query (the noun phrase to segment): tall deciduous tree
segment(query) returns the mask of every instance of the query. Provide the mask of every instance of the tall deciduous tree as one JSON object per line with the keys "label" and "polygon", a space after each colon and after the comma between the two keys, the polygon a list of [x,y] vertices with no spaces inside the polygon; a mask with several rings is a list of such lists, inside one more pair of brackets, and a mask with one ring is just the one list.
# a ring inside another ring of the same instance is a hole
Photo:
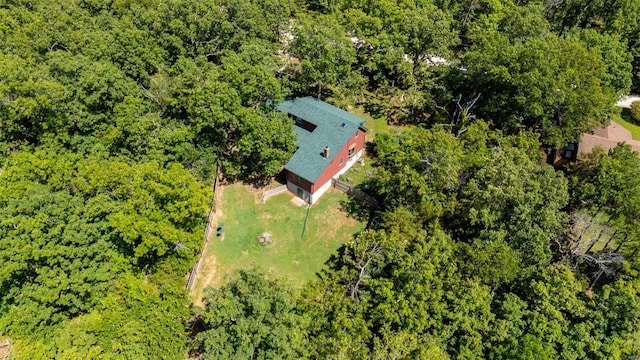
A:
{"label": "tall deciduous tree", "polygon": [[453,135],[441,129],[416,129],[410,134],[398,138],[383,134],[378,137],[375,149],[379,166],[378,176],[373,179],[373,186],[376,192],[382,199],[384,204],[393,207],[400,205],[410,206],[414,209],[419,209],[428,218],[438,217],[450,212],[455,203],[455,197],[451,196],[458,188],[459,173],[462,169],[463,163],[463,153],[459,142]]}
{"label": "tall deciduous tree", "polygon": [[632,65],[633,55],[627,48],[626,41],[616,34],[601,34],[592,29],[586,29],[579,32],[578,37],[586,47],[596,49],[604,61],[606,73],[602,81],[602,86],[610,89],[620,96],[629,93],[632,83],[632,76],[633,69]]}
{"label": "tall deciduous tree", "polygon": [[321,16],[317,17],[304,17],[299,20],[299,24],[294,34],[295,38],[290,52],[300,60],[300,71],[292,77],[297,91],[305,93],[313,89],[315,94],[319,98],[325,97],[332,91],[345,91],[349,92],[362,86],[364,80],[352,68],[356,61],[356,53],[351,41],[347,38],[345,29],[331,16]]}
{"label": "tall deciduous tree", "polygon": [[65,93],[65,87],[50,76],[45,67],[30,60],[11,54],[0,54],[0,151],[5,153],[24,144],[37,144],[56,133],[57,129],[64,126],[66,121],[65,116],[61,113],[64,107]]}
{"label": "tall deciduous tree", "polygon": [[219,289],[207,288],[205,295],[205,308],[200,316],[204,330],[197,335],[198,350],[207,359],[245,359],[249,358],[262,359],[280,358],[285,359],[298,359],[305,355],[306,351],[301,317],[295,311],[297,297],[286,285],[277,280],[268,280],[257,269],[247,271],[241,270],[235,274],[228,284]]}
{"label": "tall deciduous tree", "polygon": [[601,216],[607,214],[607,226],[613,227],[616,236],[612,241],[613,248],[623,252],[627,261],[637,264],[637,255],[640,250],[640,244],[637,240],[640,229],[637,224],[640,217],[640,163],[638,159],[638,154],[625,144],[621,144],[607,152],[600,148],[596,148],[594,152],[582,158],[580,162],[570,169],[571,178],[571,200],[572,210],[576,212],[584,212],[592,217]]}
{"label": "tall deciduous tree", "polygon": [[[568,203],[567,180],[559,173],[554,172],[553,168],[541,165],[519,148],[505,146],[494,150],[487,162],[468,182],[461,191],[460,209],[459,213],[465,219],[464,224],[458,224],[461,231],[471,237],[477,237],[489,242],[504,242],[518,253],[520,267],[524,270],[546,265],[551,260],[551,241],[564,231],[567,221],[566,215],[561,211]],[[498,245],[492,251],[506,251],[504,255],[513,254],[509,249],[500,250],[502,246]],[[508,267],[504,270],[512,271],[514,267]]]}
{"label": "tall deciduous tree", "polygon": [[126,275],[117,281],[109,292],[100,298],[99,302],[94,310],[57,326],[48,328],[47,337],[25,340],[21,339],[15,342],[14,355],[16,359],[34,360],[59,359],[133,359],[144,358],[183,360],[187,354],[188,345],[184,332],[184,323],[190,315],[187,297],[183,294],[177,294],[167,290],[166,286],[153,284],[136,278],[130,275]]}
{"label": "tall deciduous tree", "polygon": [[93,201],[86,204],[82,197],[70,195],[67,191],[52,192],[43,185],[22,183],[29,188],[20,197],[8,198],[2,195],[0,217],[0,259],[3,263],[0,279],[1,298],[0,303],[0,320],[2,327],[14,334],[27,335],[36,330],[41,331],[45,328],[81,314],[89,312],[109,289],[113,280],[121,271],[126,271],[126,266],[118,269],[112,265],[124,259],[118,254],[115,245],[109,241],[109,226],[105,219],[93,219],[93,214],[100,205]]}
{"label": "tall deciduous tree", "polygon": [[478,116],[492,120],[498,127],[514,132],[523,127],[539,132],[543,143],[560,146],[578,139],[581,134],[607,122],[607,117],[616,98],[615,92],[604,87],[605,65],[599,53],[593,49],[588,49],[577,39],[564,39],[552,34],[525,40],[521,43],[514,43],[503,33],[481,29],[488,32],[478,35],[479,41],[465,56],[464,63],[468,69],[466,83],[467,90],[481,95],[478,105]]}

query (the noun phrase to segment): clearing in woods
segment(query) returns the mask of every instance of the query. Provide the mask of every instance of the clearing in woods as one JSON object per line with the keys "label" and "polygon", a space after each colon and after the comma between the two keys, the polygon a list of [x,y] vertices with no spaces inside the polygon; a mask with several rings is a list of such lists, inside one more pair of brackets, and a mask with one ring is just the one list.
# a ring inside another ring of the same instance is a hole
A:
{"label": "clearing in woods", "polygon": [[[220,286],[224,281],[225,276],[234,270],[256,266],[267,272],[287,278],[297,287],[310,280],[321,270],[324,263],[343,244],[352,238],[355,233],[363,230],[366,225],[348,216],[342,209],[341,203],[349,199],[344,194],[332,189],[310,208],[304,233],[303,228],[307,214],[307,204],[299,205],[292,194],[288,192],[274,196],[262,204],[262,191],[257,191],[246,185],[236,183],[224,186],[224,193],[217,198],[220,210],[216,216],[218,224],[224,223],[224,235],[218,236],[214,233],[204,251],[201,268],[192,293],[195,305],[201,305],[203,290],[206,286]],[[261,240],[261,235],[266,233],[267,237]]]}

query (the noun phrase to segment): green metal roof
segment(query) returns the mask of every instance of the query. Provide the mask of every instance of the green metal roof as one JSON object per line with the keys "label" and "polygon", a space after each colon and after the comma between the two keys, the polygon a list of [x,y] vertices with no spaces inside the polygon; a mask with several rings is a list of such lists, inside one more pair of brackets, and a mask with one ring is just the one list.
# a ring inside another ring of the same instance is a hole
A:
{"label": "green metal roof", "polygon": [[[278,110],[300,118],[317,126],[312,132],[295,125],[294,130],[297,136],[296,144],[298,149],[284,168],[313,183],[314,183],[359,127],[365,130],[362,126],[364,120],[336,107],[312,97],[306,97],[285,101],[278,106]],[[322,152],[327,145],[330,150],[330,157],[325,159]]]}

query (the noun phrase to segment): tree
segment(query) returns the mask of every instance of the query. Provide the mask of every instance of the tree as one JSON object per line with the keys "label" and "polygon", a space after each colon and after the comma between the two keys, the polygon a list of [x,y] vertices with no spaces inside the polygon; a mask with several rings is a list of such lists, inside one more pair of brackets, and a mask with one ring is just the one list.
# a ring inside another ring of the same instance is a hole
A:
{"label": "tree", "polygon": [[[303,313],[317,320],[310,324],[309,335],[314,346],[312,356],[326,358],[367,358],[389,353],[404,358],[428,357],[441,358],[455,357],[464,358],[479,356],[482,352],[482,334],[490,325],[489,289],[474,282],[460,279],[454,258],[453,243],[448,235],[435,227],[426,230],[407,210],[398,209],[394,214],[389,214],[380,230],[361,233],[353,242],[347,243],[329,263],[329,267],[318,280],[304,290]],[[351,296],[357,284],[357,296]],[[396,343],[401,339],[407,342],[402,344]]]}
{"label": "tree", "polygon": [[114,268],[113,264],[122,260],[113,244],[109,240],[108,223],[103,219],[95,221],[92,214],[102,205],[94,201],[85,203],[82,197],[74,196],[65,191],[52,192],[44,186],[31,184],[22,196],[12,198],[4,196],[0,201],[3,205],[0,214],[0,255],[3,265],[0,278],[0,288],[3,294],[0,300],[0,319],[3,328],[10,330],[12,334],[28,335],[35,331],[41,332],[49,326],[90,311],[110,287],[114,278],[127,268]]}
{"label": "tree", "polygon": [[576,212],[585,212],[592,218],[606,214],[608,219],[605,225],[613,228],[617,237],[611,239],[616,250],[613,252],[623,252],[627,261],[635,262],[637,253],[640,247],[636,239],[640,231],[636,223],[640,217],[640,177],[640,163],[636,153],[627,144],[619,144],[607,153],[602,149],[597,149],[592,153],[581,159],[580,163],[570,169],[571,199],[572,210]]}
{"label": "tree", "polygon": [[64,124],[65,118],[61,113],[65,96],[65,87],[50,77],[47,73],[46,68],[12,54],[0,54],[0,115],[0,151],[5,153],[24,144],[37,144],[53,133]]}
{"label": "tree", "polygon": [[[537,161],[518,148],[504,146],[495,150],[485,165],[474,174],[460,191],[460,207],[456,213],[464,219],[462,223],[454,223],[465,238],[479,238],[483,241],[505,241],[511,249],[515,250],[521,260],[520,265],[521,271],[526,272],[547,264],[551,259],[551,241],[562,232],[566,226],[567,216],[561,211],[568,203],[567,181],[560,173],[556,173],[551,167],[539,165]],[[497,250],[504,245],[492,245]],[[509,254],[511,250],[503,250]]]}
{"label": "tree", "polygon": [[454,136],[441,129],[417,129],[410,134],[395,138],[389,135],[383,134],[377,137],[375,152],[377,156],[378,174],[372,181],[372,187],[384,204],[390,207],[395,207],[399,205],[409,206],[415,209],[420,209],[426,218],[438,217],[450,212],[455,203],[455,197],[450,196],[458,187],[459,174],[462,169],[463,161],[463,154],[459,143]]}
{"label": "tree", "polygon": [[[571,359],[594,358],[624,358],[622,354],[629,354],[632,350],[628,345],[622,345],[631,333],[631,327],[638,317],[637,288],[630,284],[621,282],[597,295],[586,296],[584,292],[586,284],[565,265],[554,265],[545,269],[511,292],[499,296],[495,303],[497,321],[491,331],[488,357],[499,359],[513,359],[562,358]],[[619,320],[607,322],[614,318]],[[629,307],[623,310],[624,305]]]}
{"label": "tree", "polygon": [[588,49],[576,39],[563,39],[551,34],[526,40],[521,43],[510,41],[505,35],[495,31],[487,31],[466,55],[463,62],[468,69],[466,76],[468,91],[481,94],[478,109],[478,116],[494,121],[497,126],[510,132],[516,132],[523,127],[541,133],[541,141],[546,144],[561,146],[578,139],[581,134],[605,123],[616,98],[615,93],[603,87],[606,70],[601,57],[594,49]]}
{"label": "tree", "polygon": [[424,6],[405,12],[406,19],[399,31],[406,36],[406,52],[415,64],[422,61],[428,62],[431,57],[437,56],[445,58],[449,58],[450,50],[458,43],[457,33],[452,30],[453,21],[450,15],[442,11],[435,6],[430,4],[425,4]]}
{"label": "tree", "polygon": [[587,48],[596,49],[604,62],[606,71],[602,81],[602,86],[615,92],[618,96],[628,94],[630,90],[632,82],[632,66],[631,62],[633,58],[632,53],[628,50],[620,36],[612,34],[601,34],[592,29],[586,29],[579,32],[578,37]]}
{"label": "tree", "polygon": [[326,97],[327,91],[334,91],[344,90],[348,92],[362,87],[362,78],[352,70],[352,66],[356,61],[355,50],[346,35],[346,31],[330,16],[321,16],[312,18],[299,18],[300,25],[296,28],[295,39],[291,48],[292,55],[300,59],[300,71],[292,77],[294,88],[299,92],[304,94],[314,88],[317,98]]}
{"label": "tree", "polygon": [[276,74],[280,66],[273,55],[273,51],[266,46],[267,44],[254,41],[242,45],[237,52],[228,52],[221,58],[222,66],[219,81],[229,82],[233,88],[237,90],[238,94],[242,100],[241,103],[243,107],[270,109],[269,104],[279,104],[283,99],[286,91],[282,86],[281,82],[276,78]]}
{"label": "tree", "polygon": [[[77,186],[90,186],[83,191],[100,196],[95,189],[108,189],[107,195],[118,204],[106,217],[113,232],[113,239],[124,253],[133,258],[139,267],[156,266],[163,259],[175,259],[174,270],[179,273],[189,268],[188,260],[200,245],[201,239],[200,231],[204,222],[207,199],[200,185],[181,165],[174,163],[164,170],[155,162],[138,164],[135,168],[124,163],[110,161],[105,163],[81,164],[79,172],[86,177],[78,182]],[[109,177],[107,174],[117,173],[117,169],[122,172],[122,176]]]}
{"label": "tree", "polygon": [[635,101],[631,104],[630,109],[630,113],[632,118],[636,123],[640,123],[640,101]]}
{"label": "tree", "polygon": [[94,309],[103,294],[111,289],[115,280],[124,273],[147,273],[149,279],[159,278],[165,284],[183,276],[191,266],[191,262],[200,245],[207,199],[202,189],[191,174],[177,163],[164,169],[154,162],[132,165],[112,159],[106,159],[95,156],[84,159],[76,154],[59,149],[41,149],[33,153],[15,154],[5,162],[0,179],[0,235],[0,258],[7,266],[2,269],[0,280],[3,295],[0,301],[0,320],[12,333],[25,335],[32,331],[39,335],[48,326],[85,314]]}
{"label": "tree", "polygon": [[278,280],[267,280],[257,269],[246,271],[241,269],[230,280],[228,284],[219,289],[207,288],[205,295],[205,309],[199,314],[204,330],[196,336],[199,352],[207,359],[244,359],[248,358],[265,359],[275,358],[294,359],[304,356],[306,352],[303,338],[302,319],[295,311],[297,298],[291,289]]}
{"label": "tree", "polygon": [[[167,98],[168,106],[167,112],[173,116],[183,118],[193,134],[194,152],[205,160],[213,158],[214,164],[205,164],[214,168],[216,163],[221,165],[227,177],[246,180],[266,179],[276,175],[294,150],[294,142],[293,123],[283,114],[275,111],[269,100],[275,100],[282,95],[274,79],[262,65],[254,66],[248,64],[242,65],[236,62],[223,64],[223,68],[209,65],[204,65],[207,70],[203,73],[196,62],[185,58],[178,63],[173,71],[180,72],[173,84],[172,94]],[[259,95],[244,86],[247,81],[263,84],[267,93]],[[257,71],[256,78],[250,72]],[[237,70],[242,66],[246,68],[242,71]],[[227,76],[226,82],[220,81]],[[243,103],[252,106],[246,108]]]}
{"label": "tree", "polygon": [[43,360],[52,358],[61,359],[136,359],[143,358],[166,359],[184,359],[187,352],[187,340],[184,335],[185,330],[184,323],[190,315],[186,294],[176,294],[152,283],[138,279],[130,275],[125,275],[115,283],[114,287],[107,295],[102,297],[94,310],[50,329],[45,338],[16,342],[15,359]]}

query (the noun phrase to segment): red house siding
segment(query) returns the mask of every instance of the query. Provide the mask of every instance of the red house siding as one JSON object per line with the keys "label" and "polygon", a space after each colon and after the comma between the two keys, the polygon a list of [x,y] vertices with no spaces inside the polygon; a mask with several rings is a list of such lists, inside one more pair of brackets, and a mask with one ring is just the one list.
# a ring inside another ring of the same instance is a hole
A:
{"label": "red house siding", "polygon": [[[355,143],[354,157],[360,150],[364,149],[365,141],[365,132],[359,128],[357,131],[339,151],[325,170],[319,177],[314,184],[312,184],[310,192],[313,193],[333,177],[340,169],[344,167],[349,159],[348,152],[349,148]],[[340,166],[340,159],[343,158],[343,162]],[[334,149],[330,149],[330,151],[335,151]]]}
{"label": "red house siding", "polygon": [[317,126],[317,125],[295,116],[291,116],[289,117],[293,118],[297,126],[299,126],[306,130],[310,132],[313,132]]}
{"label": "red house siding", "polygon": [[295,180],[295,175],[289,171],[286,171],[286,180],[306,191],[312,193],[312,185],[309,181],[304,184],[299,183],[301,182]]}

